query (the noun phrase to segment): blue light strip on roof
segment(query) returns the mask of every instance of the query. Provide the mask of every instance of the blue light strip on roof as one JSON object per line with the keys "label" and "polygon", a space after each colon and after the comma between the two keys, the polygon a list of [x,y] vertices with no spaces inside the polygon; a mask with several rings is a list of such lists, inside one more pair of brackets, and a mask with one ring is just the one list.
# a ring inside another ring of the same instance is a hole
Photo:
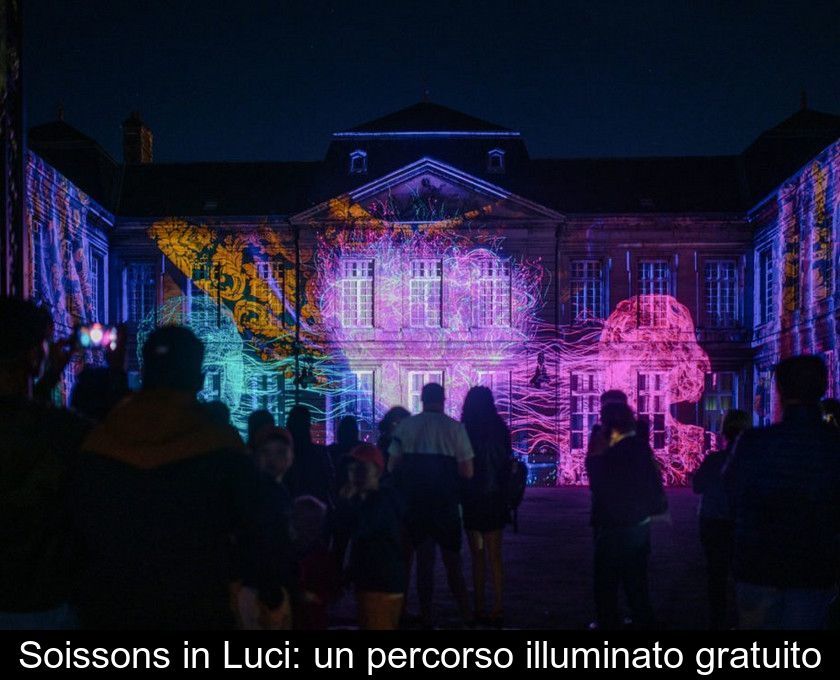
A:
{"label": "blue light strip on roof", "polygon": [[333,137],[339,138],[350,137],[358,138],[359,137],[486,137],[519,137],[521,133],[514,131],[502,131],[496,132],[474,131],[394,131],[392,132],[341,132],[333,133]]}

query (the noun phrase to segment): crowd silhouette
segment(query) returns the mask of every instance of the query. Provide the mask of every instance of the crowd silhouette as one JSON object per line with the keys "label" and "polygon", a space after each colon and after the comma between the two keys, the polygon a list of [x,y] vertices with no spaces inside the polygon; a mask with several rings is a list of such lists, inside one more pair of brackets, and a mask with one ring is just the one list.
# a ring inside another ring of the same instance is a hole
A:
{"label": "crowd silhouette", "polygon": [[[517,624],[505,616],[503,535],[525,486],[507,428],[487,387],[470,388],[459,421],[445,414],[446,392],[434,382],[422,388],[422,413],[413,415],[398,405],[384,414],[376,444],[360,441],[357,421],[351,415],[340,420],[335,444],[325,448],[312,440],[312,414],[304,404],[293,406],[281,428],[268,410],[251,413],[244,443],[221,402],[202,403],[204,344],[186,327],[165,326],[151,333],[143,346],[142,389],[128,391],[123,341],[102,367],[88,367],[80,374],[66,410],[49,399],[74,349],[68,339],[49,345],[53,330],[48,312],[28,301],[0,297],[0,518],[0,629],[325,629],[335,600],[352,592],[360,629],[434,628],[434,567],[439,553],[462,626],[500,627]],[[840,417],[836,400],[823,400],[829,382],[824,362],[815,356],[796,356],[781,361],[774,372],[784,415],[778,424],[752,430],[747,413],[730,410],[722,425],[723,449],[709,453],[693,476],[693,489],[700,495],[699,534],[707,561],[709,628],[817,628],[837,626],[838,540],[840,536]],[[645,421],[636,418],[623,392],[603,393],[600,417],[590,436],[586,462],[592,502],[594,629],[660,627],[649,596],[648,573],[652,523],[668,517],[668,504]],[[461,565],[464,535],[471,555],[472,582],[469,586]],[[419,612],[409,612],[406,599],[414,574]],[[621,616],[619,592],[624,591],[631,618]]]}

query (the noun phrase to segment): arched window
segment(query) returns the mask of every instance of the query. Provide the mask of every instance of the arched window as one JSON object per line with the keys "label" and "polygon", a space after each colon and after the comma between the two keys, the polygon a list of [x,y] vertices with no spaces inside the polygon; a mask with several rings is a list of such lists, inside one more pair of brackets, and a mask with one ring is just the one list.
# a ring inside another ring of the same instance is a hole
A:
{"label": "arched window", "polygon": [[350,174],[367,174],[367,153],[362,150],[356,150],[351,152],[349,158],[349,170]]}
{"label": "arched window", "polygon": [[489,151],[487,157],[487,168],[489,173],[505,173],[505,168],[504,159],[505,153],[503,150],[496,148]]}

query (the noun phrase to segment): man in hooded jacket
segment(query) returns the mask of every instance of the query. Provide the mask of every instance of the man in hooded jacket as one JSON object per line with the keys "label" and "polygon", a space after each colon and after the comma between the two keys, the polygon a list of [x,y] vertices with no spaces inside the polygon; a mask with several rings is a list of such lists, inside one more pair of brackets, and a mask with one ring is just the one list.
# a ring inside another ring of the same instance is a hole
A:
{"label": "man in hooded jacket", "polygon": [[[76,593],[77,605],[83,627],[102,628],[208,629],[229,628],[234,622],[230,604],[230,585],[239,578],[239,564],[259,546],[263,548],[285,536],[280,527],[267,526],[258,516],[258,477],[237,432],[230,426],[212,422],[195,397],[203,384],[202,366],[204,345],[186,328],[168,325],[151,333],[143,348],[143,388],[120,403],[86,439],[80,464],[71,484],[71,509],[84,564]],[[271,610],[282,604],[282,578],[267,569],[262,583],[257,584],[262,601]]]}

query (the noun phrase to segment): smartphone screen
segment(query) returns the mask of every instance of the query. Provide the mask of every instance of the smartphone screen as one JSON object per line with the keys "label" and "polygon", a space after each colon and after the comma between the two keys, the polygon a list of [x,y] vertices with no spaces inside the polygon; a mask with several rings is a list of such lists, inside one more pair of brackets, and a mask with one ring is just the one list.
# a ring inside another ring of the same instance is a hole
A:
{"label": "smartphone screen", "polygon": [[102,324],[94,323],[94,324],[78,327],[76,337],[78,346],[83,349],[106,349],[115,350],[117,346],[118,332],[116,327],[103,326]]}

